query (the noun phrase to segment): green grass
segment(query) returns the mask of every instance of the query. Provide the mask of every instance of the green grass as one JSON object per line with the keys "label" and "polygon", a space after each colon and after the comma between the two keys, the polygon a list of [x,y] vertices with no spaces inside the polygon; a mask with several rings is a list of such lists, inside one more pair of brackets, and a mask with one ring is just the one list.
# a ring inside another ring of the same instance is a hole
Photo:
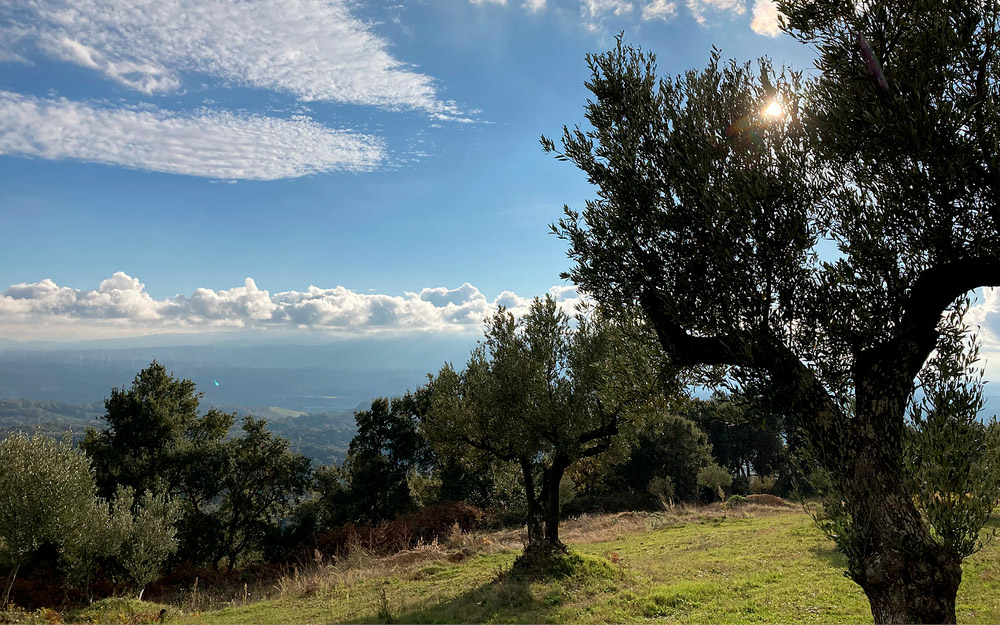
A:
{"label": "green grass", "polygon": [[72,623],[127,624],[159,623],[160,610],[164,610],[165,620],[171,620],[179,616],[179,612],[175,607],[127,598],[108,598],[96,602],[86,607],[65,614],[65,622]]}
{"label": "green grass", "polygon": [[[555,564],[555,575],[535,582],[511,576],[508,571],[518,552],[512,549],[476,555],[457,563],[441,558],[359,578],[323,577],[321,569],[312,573],[320,578],[288,588],[277,598],[196,615],[170,616],[169,623],[306,623],[375,622],[606,623],[746,623],[785,622],[846,623],[872,622],[868,604],[860,588],[843,576],[844,560],[802,511],[758,512],[739,518],[697,518],[651,530],[627,528],[617,534],[603,530],[592,543],[582,531],[583,540],[571,545],[572,553]],[[993,542],[967,562],[958,600],[958,622],[1000,622],[1000,546]]]}

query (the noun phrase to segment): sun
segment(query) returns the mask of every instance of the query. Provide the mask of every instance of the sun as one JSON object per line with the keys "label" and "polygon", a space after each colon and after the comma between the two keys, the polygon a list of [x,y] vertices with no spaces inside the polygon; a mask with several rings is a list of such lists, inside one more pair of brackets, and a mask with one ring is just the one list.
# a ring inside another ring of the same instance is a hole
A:
{"label": "sun", "polygon": [[781,104],[777,100],[773,100],[765,106],[762,112],[764,116],[771,118],[779,118],[784,116],[785,112]]}

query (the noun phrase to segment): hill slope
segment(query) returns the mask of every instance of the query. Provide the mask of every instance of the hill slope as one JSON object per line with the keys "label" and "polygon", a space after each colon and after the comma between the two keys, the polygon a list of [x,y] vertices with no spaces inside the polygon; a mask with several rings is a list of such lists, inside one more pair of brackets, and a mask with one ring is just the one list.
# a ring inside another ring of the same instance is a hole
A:
{"label": "hill slope", "polygon": [[[725,516],[718,508],[651,515],[627,514],[585,518],[567,523],[565,536],[574,554],[560,564],[554,578],[540,581],[514,580],[506,573],[518,552],[512,543],[513,535],[462,536],[449,545],[433,545],[361,566],[317,566],[284,579],[270,599],[172,619],[176,622],[199,623],[428,622],[594,623],[611,622],[720,623],[776,622],[851,623],[872,621],[862,590],[843,576],[844,560],[801,509],[771,509],[752,506]],[[1000,547],[994,541],[967,563],[957,605],[959,622],[1000,622]],[[246,596],[232,600],[235,605],[248,600]]]}

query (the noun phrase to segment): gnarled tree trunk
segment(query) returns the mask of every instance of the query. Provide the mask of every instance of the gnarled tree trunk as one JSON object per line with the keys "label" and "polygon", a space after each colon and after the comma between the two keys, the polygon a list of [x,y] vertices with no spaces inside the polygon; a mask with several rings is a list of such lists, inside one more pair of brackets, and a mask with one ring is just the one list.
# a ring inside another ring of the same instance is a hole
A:
{"label": "gnarled tree trunk", "polygon": [[852,518],[855,535],[852,553],[848,553],[851,578],[862,587],[870,602],[875,623],[956,623],[955,602],[962,575],[960,558],[949,549],[934,540],[903,483],[901,471],[903,416],[906,393],[893,393],[884,380],[859,384],[857,414],[851,424],[850,451],[844,473],[846,507]]}
{"label": "gnarled tree trunk", "polygon": [[883,453],[869,444],[856,450],[851,461],[847,508],[852,517],[856,535],[858,554],[850,554],[850,577],[862,587],[870,602],[875,623],[956,623],[955,601],[962,574],[960,559],[943,546],[935,542],[895,473],[884,466]]}
{"label": "gnarled tree trunk", "polygon": [[543,530],[541,508],[535,489],[532,464],[529,459],[523,458],[519,461],[522,471],[524,480],[527,509],[527,517],[526,522],[528,538],[526,550],[541,544],[543,540]]}

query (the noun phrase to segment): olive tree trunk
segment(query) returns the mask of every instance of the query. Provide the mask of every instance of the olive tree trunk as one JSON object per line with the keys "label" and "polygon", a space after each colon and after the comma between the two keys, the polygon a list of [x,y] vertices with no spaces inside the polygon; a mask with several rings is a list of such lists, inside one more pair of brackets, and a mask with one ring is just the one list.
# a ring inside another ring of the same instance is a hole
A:
{"label": "olive tree trunk", "polygon": [[955,602],[962,575],[960,559],[942,545],[934,541],[898,476],[898,470],[887,464],[886,454],[873,440],[854,448],[848,472],[847,510],[852,515],[857,553],[850,554],[850,577],[862,587],[870,603],[875,623],[956,623]]}

